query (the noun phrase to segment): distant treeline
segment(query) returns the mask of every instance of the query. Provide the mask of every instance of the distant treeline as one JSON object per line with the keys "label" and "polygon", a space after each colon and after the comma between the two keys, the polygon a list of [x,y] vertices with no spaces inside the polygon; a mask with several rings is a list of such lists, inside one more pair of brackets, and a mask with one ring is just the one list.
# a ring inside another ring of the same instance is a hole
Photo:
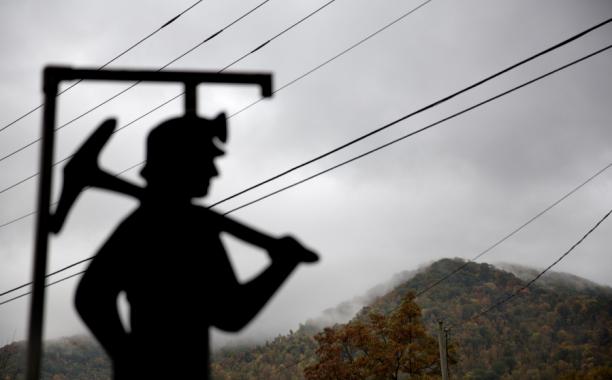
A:
{"label": "distant treeline", "polygon": [[[517,290],[525,282],[514,275],[487,264],[470,263],[463,270],[416,299],[422,314],[422,322],[431,336],[437,336],[437,320],[444,320],[445,324],[455,326],[450,332],[453,362],[450,368],[451,378],[472,379],[612,379],[612,293],[609,288],[578,284],[574,276],[566,282],[557,274],[554,282],[547,282],[545,286],[534,285],[513,300],[477,319],[469,319],[484,308]],[[316,335],[322,332],[320,327],[306,323],[285,335],[281,335],[261,345],[227,348],[214,352],[212,359],[212,375],[215,380],[270,379],[304,379],[304,369],[318,363]],[[110,364],[95,342],[79,337],[63,339],[47,344],[43,366],[43,379],[97,380],[110,378]],[[461,265],[464,261],[445,259],[434,263],[360,311],[353,321],[363,321],[373,312],[386,315],[395,310],[409,292],[417,292]],[[13,343],[0,349],[0,380],[19,379],[23,377],[23,343]],[[428,378],[437,378],[437,374],[431,373]],[[340,329],[345,325],[337,325],[334,329]]]}

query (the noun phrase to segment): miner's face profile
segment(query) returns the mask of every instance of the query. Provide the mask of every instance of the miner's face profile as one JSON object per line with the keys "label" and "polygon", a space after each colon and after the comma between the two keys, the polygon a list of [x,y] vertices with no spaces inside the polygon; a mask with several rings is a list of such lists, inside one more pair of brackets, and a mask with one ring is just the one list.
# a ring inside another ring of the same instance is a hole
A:
{"label": "miner's face profile", "polygon": [[183,174],[183,178],[181,178],[180,182],[188,196],[192,197],[202,197],[207,195],[213,178],[219,175],[215,161],[216,157],[207,155],[200,152],[195,152],[191,167],[188,172]]}

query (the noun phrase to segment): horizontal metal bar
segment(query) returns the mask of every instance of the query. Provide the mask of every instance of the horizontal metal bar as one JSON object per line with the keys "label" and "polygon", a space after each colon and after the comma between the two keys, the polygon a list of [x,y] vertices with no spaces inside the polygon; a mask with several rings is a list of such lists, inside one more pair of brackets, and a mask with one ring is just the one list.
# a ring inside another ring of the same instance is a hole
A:
{"label": "horizontal metal bar", "polygon": [[186,84],[217,83],[244,84],[256,84],[260,86],[263,98],[272,96],[272,75],[268,73],[227,73],[192,71],[168,71],[146,70],[114,70],[82,69],[73,69],[69,67],[57,66],[47,66],[45,69],[45,77],[58,83],[64,80],[74,80],[78,79],[87,80],[128,81],[173,82],[178,82]]}

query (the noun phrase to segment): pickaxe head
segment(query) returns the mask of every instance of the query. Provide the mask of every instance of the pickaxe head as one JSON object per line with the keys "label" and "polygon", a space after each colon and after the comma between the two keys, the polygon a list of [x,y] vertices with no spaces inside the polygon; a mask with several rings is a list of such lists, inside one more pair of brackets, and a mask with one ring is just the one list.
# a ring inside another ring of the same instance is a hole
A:
{"label": "pickaxe head", "polygon": [[57,233],[61,230],[68,213],[78,196],[85,187],[99,185],[105,175],[98,166],[98,158],[102,149],[108,141],[115,130],[116,124],[116,119],[108,119],[100,125],[70,159],[63,169],[63,186],[57,208],[51,219],[51,231]]}

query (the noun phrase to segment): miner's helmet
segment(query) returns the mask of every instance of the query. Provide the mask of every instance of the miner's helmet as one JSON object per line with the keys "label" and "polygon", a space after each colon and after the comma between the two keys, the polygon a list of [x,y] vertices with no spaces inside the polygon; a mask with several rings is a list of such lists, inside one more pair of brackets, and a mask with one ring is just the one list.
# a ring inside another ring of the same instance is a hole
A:
{"label": "miner's helmet", "polygon": [[181,117],[169,119],[156,126],[148,135],[146,146],[146,164],[141,173],[148,183],[161,181],[165,182],[172,181],[178,184],[184,183],[184,178],[198,176],[202,176],[210,178],[217,174],[213,162],[214,158],[225,154],[221,146],[227,139],[227,125],[225,113],[222,113],[212,119],[203,118],[196,115],[185,115]]}

